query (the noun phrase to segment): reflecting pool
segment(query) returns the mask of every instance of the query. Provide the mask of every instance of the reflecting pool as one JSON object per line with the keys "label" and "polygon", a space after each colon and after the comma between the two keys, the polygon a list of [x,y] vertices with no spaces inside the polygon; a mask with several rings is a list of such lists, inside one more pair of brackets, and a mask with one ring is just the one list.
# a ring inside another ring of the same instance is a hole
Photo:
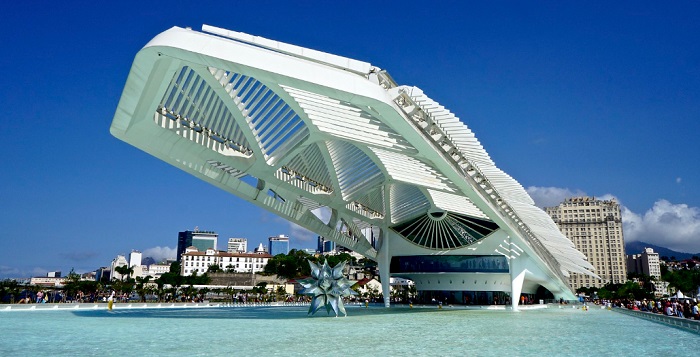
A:
{"label": "reflecting pool", "polygon": [[591,355],[697,355],[699,335],[610,311],[594,308],[588,311],[567,307],[514,312],[507,310],[469,310],[453,308],[418,308],[348,307],[348,317],[330,317],[322,313],[307,318],[307,307],[226,307],[179,309],[168,308],[55,311],[16,311],[0,312],[0,356],[73,355],[125,356],[130,355],[194,355],[279,356],[310,355],[318,356],[369,355],[375,356],[498,355],[586,356]]}

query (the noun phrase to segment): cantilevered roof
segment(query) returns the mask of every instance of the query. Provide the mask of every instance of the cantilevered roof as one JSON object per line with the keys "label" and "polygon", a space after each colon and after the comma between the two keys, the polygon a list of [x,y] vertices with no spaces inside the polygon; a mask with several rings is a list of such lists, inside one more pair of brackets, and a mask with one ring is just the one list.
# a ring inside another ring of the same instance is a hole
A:
{"label": "cantilevered roof", "polygon": [[[470,129],[457,116],[413,86],[398,85],[387,72],[364,62],[206,25],[201,32],[175,27],[158,35],[137,53],[110,130],[115,136],[195,176],[375,260],[382,239],[371,241],[365,227],[379,227],[382,232],[392,230],[422,249],[441,251],[463,248],[481,240],[498,230],[504,230],[518,242],[513,245],[533,253],[554,279],[566,280],[570,272],[590,274],[593,267],[560,231],[548,215],[538,207],[517,181],[498,168]],[[515,258],[512,254],[496,249],[496,253]]]}

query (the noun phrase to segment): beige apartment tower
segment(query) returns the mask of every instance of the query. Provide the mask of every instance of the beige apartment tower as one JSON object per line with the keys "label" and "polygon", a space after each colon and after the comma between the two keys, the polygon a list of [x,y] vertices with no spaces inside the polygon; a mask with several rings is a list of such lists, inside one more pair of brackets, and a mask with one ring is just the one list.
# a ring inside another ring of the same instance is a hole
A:
{"label": "beige apartment tower", "polygon": [[614,200],[600,200],[593,197],[573,197],[566,200],[557,206],[544,208],[559,227],[562,233],[572,241],[578,250],[584,254],[595,268],[595,272],[601,279],[599,280],[586,275],[572,273],[569,282],[574,291],[581,287],[601,287],[609,283],[617,283],[621,284],[626,281],[627,271],[620,205]]}

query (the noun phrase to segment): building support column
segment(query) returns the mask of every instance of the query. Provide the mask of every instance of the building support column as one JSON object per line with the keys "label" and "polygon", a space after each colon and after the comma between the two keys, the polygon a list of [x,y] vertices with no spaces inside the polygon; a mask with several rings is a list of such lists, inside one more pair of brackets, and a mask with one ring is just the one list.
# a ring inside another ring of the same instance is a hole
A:
{"label": "building support column", "polygon": [[384,306],[389,309],[390,305],[390,265],[391,257],[389,254],[389,238],[388,233],[384,238],[382,244],[378,253],[377,260],[379,272],[382,288],[382,292],[384,299]]}
{"label": "building support column", "polygon": [[511,303],[513,312],[519,310],[518,304],[519,305],[521,293],[525,275],[527,271],[526,269],[519,269],[517,272],[512,263],[510,272],[511,278]]}
{"label": "building support column", "polygon": [[[518,311],[519,309],[520,298],[525,276],[529,272],[525,267],[525,256],[515,256],[511,255],[509,262],[509,269],[511,284],[511,306],[513,311]],[[510,246],[510,236],[508,236],[508,242]]]}

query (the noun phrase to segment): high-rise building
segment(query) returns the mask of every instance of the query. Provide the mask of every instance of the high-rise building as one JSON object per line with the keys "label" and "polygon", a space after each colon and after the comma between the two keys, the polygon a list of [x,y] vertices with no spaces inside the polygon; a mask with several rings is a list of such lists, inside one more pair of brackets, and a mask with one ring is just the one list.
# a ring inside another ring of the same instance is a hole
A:
{"label": "high-rise building", "polygon": [[247,252],[247,239],[245,238],[229,238],[228,240],[227,251],[229,253],[243,253]]}
{"label": "high-rise building", "polygon": [[631,273],[643,274],[648,276],[652,276],[658,279],[661,277],[659,254],[655,252],[652,248],[645,248],[641,254],[632,254],[627,256],[627,270]]}
{"label": "high-rise building", "polygon": [[181,256],[189,246],[195,246],[199,251],[205,251],[208,249],[217,249],[218,234],[212,231],[201,231],[197,228],[194,229],[196,230],[179,232],[178,237],[177,257],[177,261],[181,262]]}
{"label": "high-rise building", "polygon": [[144,270],[147,271],[147,266],[142,266],[142,253],[137,250],[132,250],[129,256],[129,267],[133,269],[132,277],[144,277]]}
{"label": "high-rise building", "polygon": [[123,255],[116,255],[118,256],[114,259],[113,259],[110,265],[110,278],[113,279],[121,280],[123,276],[115,270],[117,267],[124,266],[128,266],[128,262],[125,256]]}
{"label": "high-rise building", "polygon": [[325,239],[323,236],[317,236],[317,247],[316,251],[320,253],[323,253],[323,243]]}
{"label": "high-rise building", "polygon": [[142,254],[140,251],[136,250],[132,250],[129,256],[129,267],[140,266],[142,263]]}
{"label": "high-rise building", "polygon": [[322,236],[318,236],[318,238],[317,251],[322,254],[325,254],[330,253],[335,251],[335,242],[326,239]]}
{"label": "high-rise building", "polygon": [[282,235],[274,236],[269,237],[269,245],[268,251],[270,255],[274,256],[278,254],[289,254],[289,237]]}
{"label": "high-rise building", "polygon": [[577,250],[583,253],[594,267],[596,273],[601,279],[596,279],[588,275],[572,273],[569,282],[571,287],[575,290],[581,287],[601,287],[609,283],[622,283],[626,282],[627,268],[625,258],[624,243],[620,205],[614,200],[600,200],[593,197],[575,197],[567,199],[558,206],[544,208],[558,226],[563,234],[573,242]]}
{"label": "high-rise building", "polygon": [[102,281],[107,282],[111,280],[111,267],[112,266],[108,267],[104,266],[106,267],[101,267],[95,270],[96,276],[96,281]]}

